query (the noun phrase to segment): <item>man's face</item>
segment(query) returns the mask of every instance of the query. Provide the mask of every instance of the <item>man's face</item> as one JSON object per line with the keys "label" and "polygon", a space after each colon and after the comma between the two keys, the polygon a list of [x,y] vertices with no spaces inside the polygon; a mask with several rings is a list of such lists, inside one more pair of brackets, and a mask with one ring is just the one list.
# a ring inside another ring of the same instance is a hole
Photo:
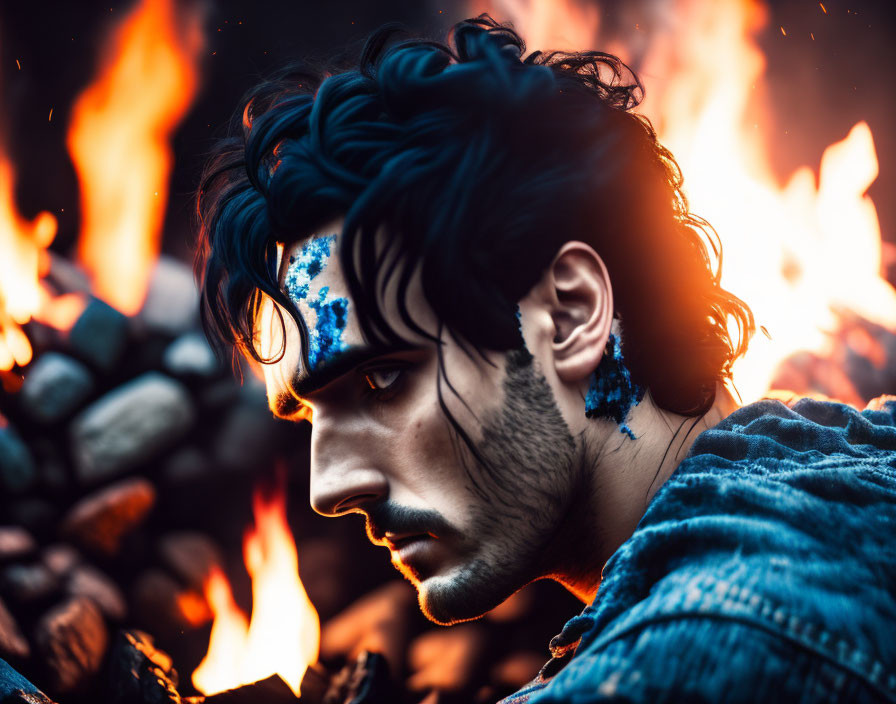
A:
{"label": "man's face", "polygon": [[[388,287],[380,305],[388,322],[409,344],[398,348],[372,349],[361,336],[356,304],[349,295],[338,260],[338,224],[284,250],[280,271],[281,285],[296,304],[308,329],[309,369],[301,361],[298,329],[288,315],[284,357],[265,369],[269,400],[277,415],[296,418],[303,406],[312,409],[311,503],[317,512],[332,516],[356,511],[366,516],[369,539],[390,549],[393,564],[418,588],[421,609],[432,619],[443,624],[476,617],[497,605],[529,581],[552,573],[563,550],[574,497],[584,487],[579,449],[554,401],[552,390],[537,362],[526,350],[468,355],[449,334],[436,343],[409,331],[396,311],[394,290]],[[414,279],[406,297],[411,315],[425,330],[435,333],[439,325]],[[280,349],[279,326],[262,316],[262,336],[269,351]]]}

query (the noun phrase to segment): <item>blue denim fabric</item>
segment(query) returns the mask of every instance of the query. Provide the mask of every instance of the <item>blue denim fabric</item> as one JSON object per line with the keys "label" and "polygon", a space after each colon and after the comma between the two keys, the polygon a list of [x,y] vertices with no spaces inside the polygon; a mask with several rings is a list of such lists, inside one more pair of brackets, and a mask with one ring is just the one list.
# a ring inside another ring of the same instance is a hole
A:
{"label": "blue denim fabric", "polygon": [[896,402],[861,412],[841,404],[802,400],[791,409],[776,401],[762,401],[740,409],[696,440],[689,454],[655,496],[634,533],[606,563],[597,598],[551,642],[553,658],[535,681],[504,702],[536,704],[602,702],[896,702]]}

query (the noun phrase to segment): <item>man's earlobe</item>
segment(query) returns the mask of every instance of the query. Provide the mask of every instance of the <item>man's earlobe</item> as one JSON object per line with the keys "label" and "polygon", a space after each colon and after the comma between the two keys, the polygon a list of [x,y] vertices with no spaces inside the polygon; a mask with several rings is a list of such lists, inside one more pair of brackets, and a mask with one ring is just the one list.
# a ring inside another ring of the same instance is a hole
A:
{"label": "man's earlobe", "polygon": [[589,244],[573,241],[565,244],[558,252],[546,273],[551,305],[551,314],[555,332],[552,345],[555,369],[559,378],[566,383],[576,383],[590,376],[600,362],[610,334],[613,316],[613,303],[612,290],[606,268],[600,257]]}

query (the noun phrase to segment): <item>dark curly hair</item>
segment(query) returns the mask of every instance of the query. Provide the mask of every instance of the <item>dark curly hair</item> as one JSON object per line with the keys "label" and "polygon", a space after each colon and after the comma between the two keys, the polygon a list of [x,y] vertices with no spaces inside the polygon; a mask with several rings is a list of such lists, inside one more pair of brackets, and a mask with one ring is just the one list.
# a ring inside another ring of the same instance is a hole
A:
{"label": "dark curly hair", "polygon": [[[648,389],[658,406],[683,415],[700,415],[712,405],[717,381],[730,377],[732,361],[744,352],[755,324],[748,306],[720,286],[721,247],[713,228],[689,212],[678,164],[658,140],[648,120],[632,111],[644,95],[640,80],[616,57],[599,51],[532,53],[526,56],[523,40],[513,29],[483,15],[454,25],[447,44],[423,39],[398,40],[396,26],[386,26],[369,36],[357,68],[325,77],[309,68],[290,69],[254,89],[203,173],[198,200],[200,228],[196,268],[201,288],[203,321],[209,333],[263,363],[254,331],[264,295],[275,299],[298,320],[307,365],[307,328],[278,283],[277,244],[302,240],[338,216],[344,218],[339,255],[366,340],[397,341],[377,303],[386,281],[398,276],[399,310],[412,329],[424,334],[409,317],[405,298],[412,273],[419,265],[426,299],[450,335],[475,349],[508,350],[521,346],[515,305],[534,285],[564,242],[577,239],[591,244],[606,263],[614,290],[615,314],[623,321],[623,350],[635,381]],[[385,252],[373,240],[379,227],[391,234]]]}

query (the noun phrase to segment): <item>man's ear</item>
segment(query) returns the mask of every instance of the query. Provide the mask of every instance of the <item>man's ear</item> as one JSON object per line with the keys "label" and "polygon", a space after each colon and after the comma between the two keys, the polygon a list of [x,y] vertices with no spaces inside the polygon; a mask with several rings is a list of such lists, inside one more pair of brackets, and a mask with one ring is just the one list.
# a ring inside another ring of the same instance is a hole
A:
{"label": "man's ear", "polygon": [[613,318],[613,297],[609,277],[602,259],[590,245],[577,241],[566,242],[557,254],[542,278],[555,331],[552,346],[555,369],[559,378],[566,383],[576,383],[588,377],[600,363],[611,329]]}

